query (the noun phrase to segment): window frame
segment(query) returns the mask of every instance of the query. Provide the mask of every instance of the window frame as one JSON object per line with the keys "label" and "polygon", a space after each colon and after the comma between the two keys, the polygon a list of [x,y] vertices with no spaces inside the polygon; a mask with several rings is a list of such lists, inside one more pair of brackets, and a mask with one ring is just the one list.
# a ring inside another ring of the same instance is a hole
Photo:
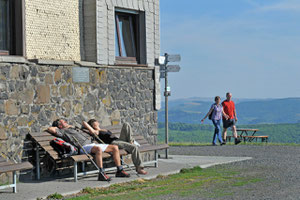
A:
{"label": "window frame", "polygon": [[9,48],[8,50],[4,49],[0,49],[0,56],[25,56],[25,4],[25,0],[15,0],[13,1],[9,0],[8,3],[9,3],[8,8],[9,6],[8,23],[8,28]]}
{"label": "window frame", "polygon": [[[116,11],[115,14],[116,31],[115,33],[117,37],[118,45],[117,43],[119,54],[121,56],[116,56],[116,60],[119,61],[126,62],[126,61],[130,63],[137,64],[138,62],[137,56],[138,52],[137,44],[138,38],[138,34],[137,30],[138,24],[136,19],[138,14],[131,14],[123,12]],[[130,36],[132,40],[131,48],[132,48],[135,55],[136,56],[123,56],[124,52],[125,54],[125,49],[122,48],[121,34],[119,17],[121,16],[124,16],[129,17],[129,22]]]}
{"label": "window frame", "polygon": [[[115,46],[115,65],[124,65],[147,66],[146,63],[146,38],[145,31],[146,33],[145,26],[145,12],[141,11],[130,10],[119,8],[115,8],[115,14],[114,12],[115,18],[115,42],[119,42]],[[132,30],[131,36],[133,37],[134,41],[135,57],[131,57],[117,56],[117,50],[120,56],[121,54],[122,56],[122,47],[122,43],[120,35],[120,28],[118,16],[128,16],[132,18],[132,23],[133,27],[131,27],[131,32]]]}

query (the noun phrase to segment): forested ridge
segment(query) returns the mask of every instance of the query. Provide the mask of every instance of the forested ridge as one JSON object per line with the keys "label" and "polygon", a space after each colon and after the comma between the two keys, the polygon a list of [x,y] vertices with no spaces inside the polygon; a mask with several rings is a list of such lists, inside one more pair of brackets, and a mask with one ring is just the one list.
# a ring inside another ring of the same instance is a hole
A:
{"label": "forested ridge", "polygon": [[[169,142],[185,142],[204,143],[211,142],[213,134],[214,129],[213,125],[205,124],[199,124],[177,123],[169,123]],[[282,124],[265,124],[237,125],[238,128],[244,128],[259,129],[256,135],[265,135],[269,136],[269,141],[275,143],[300,143],[300,123],[284,123]],[[165,134],[164,129],[165,124],[160,122],[159,121],[158,128],[159,128],[158,132],[158,141],[164,141]],[[230,130],[228,135],[233,135]]]}
{"label": "forested ridge", "polygon": [[[236,105],[237,112],[240,125],[241,124],[259,124],[296,123],[300,123],[300,98],[287,98],[283,99],[233,99]],[[213,97],[210,102],[206,99],[191,98],[191,99],[176,100],[170,101],[169,106],[169,122],[178,122],[195,124],[199,124],[201,119],[205,116],[208,111],[213,103]],[[164,122],[164,107],[158,113],[158,118],[159,122]],[[210,124],[211,122],[207,119],[204,124]]]}

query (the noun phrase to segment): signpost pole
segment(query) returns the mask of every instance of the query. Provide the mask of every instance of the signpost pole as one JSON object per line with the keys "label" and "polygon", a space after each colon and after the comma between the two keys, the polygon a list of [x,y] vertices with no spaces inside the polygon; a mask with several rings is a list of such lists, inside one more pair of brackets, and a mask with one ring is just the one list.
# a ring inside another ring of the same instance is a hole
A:
{"label": "signpost pole", "polygon": [[[179,72],[180,70],[180,66],[178,65],[168,65],[169,62],[178,62],[181,60],[181,56],[178,54],[170,55],[166,53],[165,52],[164,56],[160,56],[159,60],[161,76],[159,77],[164,78],[165,78],[165,89],[164,93],[165,99],[165,143],[168,144],[168,101],[168,96],[172,95],[171,94],[170,89],[168,86],[168,72]],[[168,159],[169,149],[168,151],[168,147],[165,151],[165,155],[166,159]]]}
{"label": "signpost pole", "polygon": [[[166,71],[165,76],[165,143],[168,144],[168,88],[167,90],[168,86],[168,74]],[[165,150],[166,151],[165,153],[166,159],[168,159],[168,155],[169,151],[167,147]]]}

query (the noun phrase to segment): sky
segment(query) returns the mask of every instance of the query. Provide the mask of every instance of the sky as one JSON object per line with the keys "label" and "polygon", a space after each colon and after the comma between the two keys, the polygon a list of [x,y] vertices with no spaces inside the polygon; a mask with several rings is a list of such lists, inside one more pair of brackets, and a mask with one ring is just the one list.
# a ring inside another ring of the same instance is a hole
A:
{"label": "sky", "polygon": [[[225,92],[231,92],[235,98],[277,98],[300,97],[300,0],[181,0],[160,0],[161,56],[165,53],[181,55],[180,72],[176,73],[169,73],[169,85],[171,89],[171,95],[170,100],[181,98],[225,96]],[[162,90],[164,90],[164,79],[161,79]]]}

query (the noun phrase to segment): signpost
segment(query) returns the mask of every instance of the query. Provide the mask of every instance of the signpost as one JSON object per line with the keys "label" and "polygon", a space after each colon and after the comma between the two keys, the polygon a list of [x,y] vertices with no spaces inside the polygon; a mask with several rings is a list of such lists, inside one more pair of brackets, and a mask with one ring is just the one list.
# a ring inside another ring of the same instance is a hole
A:
{"label": "signpost", "polygon": [[[165,99],[165,143],[168,144],[168,96],[172,96],[171,95],[170,87],[168,85],[168,72],[179,72],[180,70],[180,66],[178,65],[168,65],[169,62],[178,62],[181,60],[181,56],[178,54],[168,55],[170,54],[165,53],[164,56],[160,56],[159,60],[160,68],[161,75],[160,78],[165,78],[165,89],[164,93]],[[165,155],[166,153],[166,158],[168,158],[168,149],[166,149]]]}

